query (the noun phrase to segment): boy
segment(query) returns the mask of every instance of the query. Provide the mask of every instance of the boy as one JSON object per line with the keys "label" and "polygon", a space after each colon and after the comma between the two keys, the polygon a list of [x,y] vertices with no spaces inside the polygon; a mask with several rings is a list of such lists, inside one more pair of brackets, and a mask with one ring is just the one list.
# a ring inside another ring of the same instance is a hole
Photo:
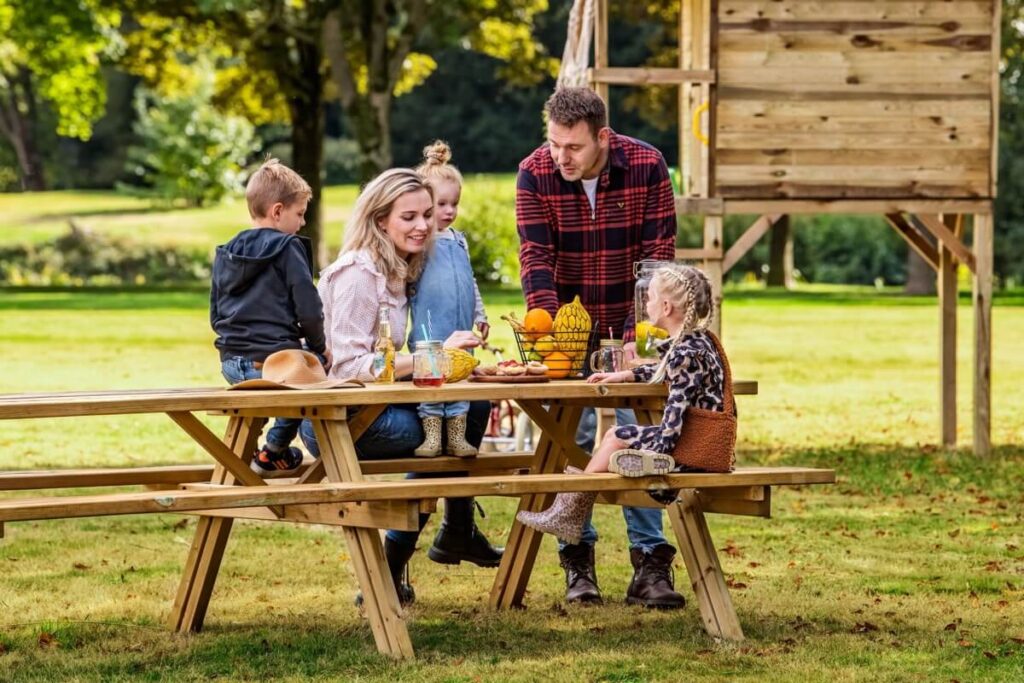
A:
{"label": "boy", "polygon": [[[327,358],[321,301],[313,281],[313,259],[309,239],[295,235],[303,225],[311,188],[298,174],[275,159],[269,159],[250,178],[246,187],[246,196],[252,227],[241,232],[228,243],[217,248],[212,271],[210,320],[216,335],[215,346],[219,349],[224,377],[232,384],[261,377],[263,362],[271,353],[286,349],[302,349],[304,344],[323,359]],[[250,468],[262,475],[273,473],[283,475],[295,472],[303,460],[301,450],[291,446],[302,420],[278,418],[268,433],[266,442],[253,458]]]}

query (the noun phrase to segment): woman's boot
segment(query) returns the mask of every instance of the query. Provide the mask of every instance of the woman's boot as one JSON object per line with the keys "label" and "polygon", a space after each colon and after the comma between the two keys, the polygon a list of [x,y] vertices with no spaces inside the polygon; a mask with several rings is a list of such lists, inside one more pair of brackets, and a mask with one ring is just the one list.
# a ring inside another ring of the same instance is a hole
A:
{"label": "woman's boot", "polygon": [[[532,529],[553,535],[572,545],[579,543],[586,518],[593,508],[598,492],[568,492],[557,494],[551,507],[541,512],[520,511],[517,515],[517,520]],[[568,466],[566,473],[582,473],[579,469]]]}
{"label": "woman's boot", "polygon": [[[384,545],[384,553],[392,579],[396,589],[400,605],[405,606],[415,602],[415,593],[407,578],[407,571],[408,563],[415,550],[415,545],[409,546],[400,545],[385,536]],[[361,591],[355,597],[355,605],[360,608],[364,601]]]}
{"label": "woman's boot", "polygon": [[467,422],[467,414],[463,414],[447,418],[446,422],[447,430],[447,453],[457,457],[474,457],[478,455],[478,449],[474,446],[466,441],[465,435]]}
{"label": "woman's boot", "polygon": [[422,424],[425,436],[424,440],[419,447],[414,450],[414,455],[420,457],[435,457],[440,455],[442,447],[441,431],[442,429],[442,417],[427,416],[422,418]]}
{"label": "woman's boot", "polygon": [[500,563],[504,548],[492,546],[475,524],[473,516],[474,498],[447,498],[445,502],[444,518],[431,547],[428,551],[428,557],[433,561],[444,564],[458,564],[462,561],[467,561],[482,567],[497,567]]}

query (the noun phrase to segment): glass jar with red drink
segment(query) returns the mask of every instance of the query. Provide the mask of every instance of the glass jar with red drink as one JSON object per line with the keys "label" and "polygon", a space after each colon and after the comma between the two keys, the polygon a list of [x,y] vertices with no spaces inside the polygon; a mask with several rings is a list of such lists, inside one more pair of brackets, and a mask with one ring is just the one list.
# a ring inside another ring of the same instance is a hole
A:
{"label": "glass jar with red drink", "polygon": [[448,370],[449,359],[443,348],[441,340],[425,340],[415,342],[413,357],[414,364],[413,371],[413,384],[417,386],[430,387],[439,387],[444,383]]}

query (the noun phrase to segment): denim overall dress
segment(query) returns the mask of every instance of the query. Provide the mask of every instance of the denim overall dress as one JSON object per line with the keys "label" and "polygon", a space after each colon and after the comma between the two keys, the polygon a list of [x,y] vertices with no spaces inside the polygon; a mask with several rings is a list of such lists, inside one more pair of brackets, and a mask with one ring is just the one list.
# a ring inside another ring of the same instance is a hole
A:
{"label": "denim overall dress", "polygon": [[[450,228],[437,234],[431,253],[427,257],[420,279],[410,287],[411,324],[408,345],[412,350],[416,342],[425,339],[423,330],[427,327],[433,339],[443,341],[456,330],[473,330],[476,289],[466,239],[462,233]],[[467,414],[470,402],[449,402],[445,403],[421,403],[418,410],[420,417],[451,417]]]}

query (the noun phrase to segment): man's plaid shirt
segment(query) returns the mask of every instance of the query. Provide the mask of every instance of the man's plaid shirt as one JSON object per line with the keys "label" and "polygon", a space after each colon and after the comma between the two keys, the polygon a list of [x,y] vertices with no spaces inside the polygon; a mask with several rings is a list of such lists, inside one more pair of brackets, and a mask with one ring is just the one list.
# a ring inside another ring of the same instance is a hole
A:
{"label": "man's plaid shirt", "polygon": [[635,339],[633,262],[645,259],[673,260],[677,227],[673,192],[665,161],[658,150],[644,142],[612,132],[610,139],[609,161],[599,178],[593,211],[580,181],[564,181],[545,143],[520,164],[517,180],[516,213],[520,244],[521,277],[528,308],[544,308],[553,315],[561,304],[570,302],[577,294],[604,338],[610,326],[618,338],[628,341]]}

